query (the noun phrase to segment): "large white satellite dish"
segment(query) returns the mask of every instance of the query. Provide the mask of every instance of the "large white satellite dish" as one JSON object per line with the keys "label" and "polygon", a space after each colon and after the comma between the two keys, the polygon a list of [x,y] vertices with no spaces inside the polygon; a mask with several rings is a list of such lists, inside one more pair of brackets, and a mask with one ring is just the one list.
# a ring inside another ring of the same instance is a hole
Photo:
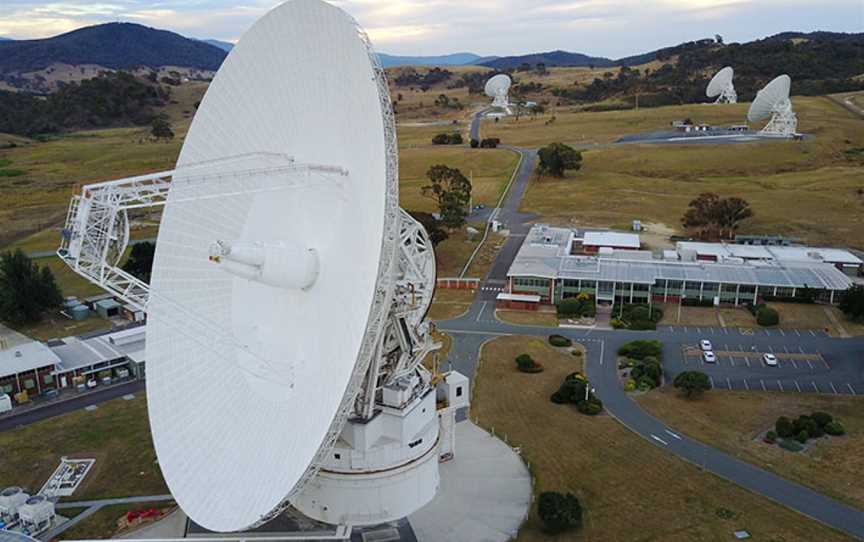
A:
{"label": "large white satellite dish", "polygon": [[493,107],[504,109],[509,115],[510,111],[510,107],[508,95],[512,82],[511,78],[505,74],[497,74],[489,79],[486,83],[485,88],[485,94],[493,99]]}
{"label": "large white satellite dish", "polygon": [[737,103],[737,95],[733,83],[734,71],[732,67],[727,66],[718,71],[710,81],[707,87],[706,92],[707,97],[712,98],[717,98],[714,103],[718,104],[725,103]]}
{"label": "large white satellite dish", "polygon": [[791,80],[789,76],[784,74],[777,77],[760,90],[752,103],[748,112],[748,120],[753,123],[770,117],[769,121],[760,133],[764,135],[787,137],[795,135],[797,127],[797,118],[792,109],[792,105],[790,100]]}
{"label": "large white satellite dish", "polygon": [[[439,427],[452,433],[456,408],[467,408],[467,392],[445,409],[437,408],[431,375],[420,362],[435,349],[426,315],[435,285],[434,255],[424,228],[398,207],[398,160],[394,119],[384,72],[364,33],[345,12],[318,0],[292,0],[270,11],[243,36],[215,77],[193,120],[175,170],[86,186],[72,199],[58,255],[77,273],[148,313],[146,344],[148,405],[153,437],[162,472],[175,499],[191,519],[207,529],[226,532],[247,529],[271,518],[292,503],[312,518],[357,526],[403,518],[431,500],[438,489],[438,452],[453,455],[439,444]],[[151,284],[144,283],[117,267],[130,239],[127,210],[164,204]]]}

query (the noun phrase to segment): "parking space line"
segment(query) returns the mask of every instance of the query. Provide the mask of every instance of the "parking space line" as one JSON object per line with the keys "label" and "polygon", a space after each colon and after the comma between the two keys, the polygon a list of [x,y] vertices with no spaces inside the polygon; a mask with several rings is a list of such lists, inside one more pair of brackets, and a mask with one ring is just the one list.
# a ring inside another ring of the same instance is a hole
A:
{"label": "parking space line", "polygon": [[770,331],[767,329],[763,330],[765,331],[766,336],[770,336]]}
{"label": "parking space line", "polygon": [[781,335],[785,337],[785,332],[781,329],[776,330],[779,331]]}
{"label": "parking space line", "polygon": [[746,379],[747,378],[743,379],[744,384],[746,389],[749,391],[750,389],[749,385]]}
{"label": "parking space line", "polygon": [[763,391],[767,391],[764,381],[761,379],[760,378],[760,383],[763,390]]}
{"label": "parking space line", "polygon": [[811,370],[815,370],[810,360],[806,360],[806,361],[808,365]]}
{"label": "parking space line", "polygon": [[687,326],[683,326],[683,330],[686,334],[687,330]]}
{"label": "parking space line", "polygon": [[813,386],[816,393],[819,393],[819,389],[815,382],[816,381],[813,381],[811,382]]}
{"label": "parking space line", "polygon": [[848,383],[846,384],[850,391],[852,395],[856,395],[856,393],[854,389],[851,384]]}
{"label": "parking space line", "polygon": [[715,385],[712,377],[709,374],[709,380],[712,389],[715,388]]}
{"label": "parking space line", "polygon": [[830,385],[834,393],[835,394],[839,394],[836,388],[833,383],[829,381],[829,385]]}
{"label": "parking space line", "polygon": [[821,361],[825,364],[826,370],[830,371],[831,369],[831,368],[827,361],[822,357],[821,356],[819,353]]}
{"label": "parking space line", "polygon": [[783,348],[786,354],[787,353],[788,355],[789,351],[788,349],[785,345]]}
{"label": "parking space line", "polygon": [[722,328],[725,335],[729,335],[727,334],[729,333],[728,328]]}
{"label": "parking space line", "polygon": [[733,357],[730,355],[729,357],[730,363],[732,367],[735,367],[734,357]]}
{"label": "parking space line", "polygon": [[697,334],[701,334],[701,328],[697,327],[696,330]]}
{"label": "parking space line", "polygon": [[773,350],[771,346],[769,346],[767,347],[768,351],[773,353]]}
{"label": "parking space line", "polygon": [[782,382],[779,380],[777,380],[777,382],[779,389],[781,392],[785,391],[783,387]]}
{"label": "parking space line", "polygon": [[796,369],[798,368],[796,363],[794,359],[790,359],[791,362],[794,368]]}
{"label": "parking space line", "polygon": [[815,337],[817,335],[811,330],[809,330],[810,335]]}
{"label": "parking space line", "polygon": [[729,390],[732,390],[731,382],[729,377],[726,378],[727,385]]}
{"label": "parking space line", "polygon": [[797,337],[798,335],[800,338],[800,333],[796,328],[794,331]]}
{"label": "parking space line", "polygon": [[746,363],[749,369],[750,366],[751,367],[750,361],[748,357],[746,357],[744,358]]}
{"label": "parking space line", "polygon": [[801,393],[802,391],[798,382],[795,380],[794,382],[798,392]]}

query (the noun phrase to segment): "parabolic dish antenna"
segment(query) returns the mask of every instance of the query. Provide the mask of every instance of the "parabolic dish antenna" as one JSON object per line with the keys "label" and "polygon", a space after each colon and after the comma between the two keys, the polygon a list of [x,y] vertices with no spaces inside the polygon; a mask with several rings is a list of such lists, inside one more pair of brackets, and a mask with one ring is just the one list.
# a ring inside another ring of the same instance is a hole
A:
{"label": "parabolic dish antenna", "polygon": [[792,109],[792,105],[790,100],[791,80],[789,76],[784,74],[775,78],[759,91],[751,105],[747,117],[749,122],[757,122],[770,117],[769,121],[760,133],[765,135],[789,137],[796,133],[797,125],[797,118]]}
{"label": "parabolic dish antenna", "polygon": [[[214,531],[235,531],[254,526],[282,507],[313,472],[314,466],[338,434],[386,312],[389,279],[398,231],[397,155],[387,92],[364,34],[344,11],[317,0],[294,0],[280,5],[253,25],[225,60],[199,107],[184,144],[162,218],[151,281],[147,331],[147,393],[153,437],[162,472],[177,503],[195,522]],[[303,172],[284,180],[284,189],[241,191],[229,198],[184,198],[185,190],[196,184],[186,177],[218,176],[251,169],[295,167]]]}
{"label": "parabolic dish antenna", "polygon": [[511,78],[505,74],[497,74],[488,80],[485,86],[485,94],[493,99],[493,107],[503,108],[509,115],[510,107],[508,93],[512,83]]}
{"label": "parabolic dish antenna", "polygon": [[734,88],[733,82],[734,72],[732,67],[726,66],[716,73],[709,83],[706,90],[706,95],[710,98],[717,98],[716,103],[737,103],[737,95]]}

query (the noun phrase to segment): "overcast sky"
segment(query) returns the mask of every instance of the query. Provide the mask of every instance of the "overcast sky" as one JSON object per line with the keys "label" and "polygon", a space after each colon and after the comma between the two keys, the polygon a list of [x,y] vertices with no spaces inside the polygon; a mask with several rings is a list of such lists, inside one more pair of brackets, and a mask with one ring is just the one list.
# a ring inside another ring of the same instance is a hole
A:
{"label": "overcast sky", "polygon": [[[366,28],[378,51],[394,54],[429,55],[466,51],[487,55],[507,55],[560,49],[600,56],[621,57],[720,33],[727,42],[746,41],[787,30],[806,31],[819,30],[864,32],[864,0],[369,0],[340,0],[332,2],[344,8]],[[263,0],[0,0],[0,35],[18,39],[46,37],[85,26],[112,21],[127,21],[172,30],[187,36],[236,41],[255,19],[280,2]]]}

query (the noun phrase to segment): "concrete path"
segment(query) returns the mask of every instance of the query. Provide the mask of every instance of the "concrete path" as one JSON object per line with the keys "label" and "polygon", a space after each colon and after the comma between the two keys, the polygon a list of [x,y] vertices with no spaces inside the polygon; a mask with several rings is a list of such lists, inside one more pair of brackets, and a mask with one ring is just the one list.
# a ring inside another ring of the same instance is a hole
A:
{"label": "concrete path", "polygon": [[505,542],[514,538],[528,513],[532,497],[531,475],[521,458],[505,443],[489,434],[469,421],[464,421],[456,425],[456,459],[440,465],[441,485],[438,495],[431,503],[408,517],[418,542],[479,542]]}

